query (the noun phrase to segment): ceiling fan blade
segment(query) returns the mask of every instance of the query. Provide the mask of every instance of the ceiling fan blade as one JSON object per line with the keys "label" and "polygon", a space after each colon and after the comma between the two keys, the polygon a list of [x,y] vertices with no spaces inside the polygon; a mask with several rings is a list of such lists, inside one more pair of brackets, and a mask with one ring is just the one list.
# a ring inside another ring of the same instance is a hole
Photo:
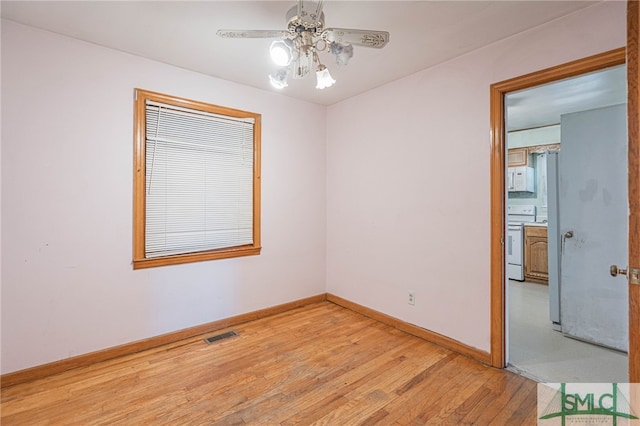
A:
{"label": "ceiling fan blade", "polygon": [[236,30],[222,29],[217,31],[217,35],[224,38],[283,38],[287,36],[289,32],[282,30]]}
{"label": "ceiling fan blade", "polygon": [[336,28],[327,28],[322,35],[323,38],[328,41],[343,44],[347,44],[375,48],[382,48],[389,42],[389,32],[383,31]]}

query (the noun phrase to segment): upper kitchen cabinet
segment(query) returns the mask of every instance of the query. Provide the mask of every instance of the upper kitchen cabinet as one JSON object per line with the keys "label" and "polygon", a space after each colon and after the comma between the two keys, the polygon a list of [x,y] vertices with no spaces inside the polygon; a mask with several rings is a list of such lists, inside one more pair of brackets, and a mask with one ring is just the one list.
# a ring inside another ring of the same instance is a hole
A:
{"label": "upper kitchen cabinet", "polygon": [[550,150],[558,150],[561,136],[560,125],[551,125],[537,128],[509,131],[507,134],[508,160],[508,167],[534,166],[534,162],[533,155],[540,154]]}
{"label": "upper kitchen cabinet", "polygon": [[555,152],[560,150],[560,143],[556,143],[554,144],[549,144],[533,146],[527,148],[530,155],[537,154],[542,154],[546,152]]}
{"label": "upper kitchen cabinet", "polygon": [[508,150],[508,167],[529,166],[529,160],[530,156],[527,148],[516,148]]}

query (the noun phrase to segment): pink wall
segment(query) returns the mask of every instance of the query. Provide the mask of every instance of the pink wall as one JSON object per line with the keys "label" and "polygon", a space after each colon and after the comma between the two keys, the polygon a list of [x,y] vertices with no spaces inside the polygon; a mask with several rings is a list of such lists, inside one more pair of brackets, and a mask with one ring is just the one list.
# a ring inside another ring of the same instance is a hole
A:
{"label": "pink wall", "polygon": [[[329,107],[327,133],[327,291],[342,297],[486,351],[490,349],[490,182],[489,86],[493,83],[619,47],[625,45],[625,2],[609,1],[501,41],[450,61]],[[407,304],[408,290],[416,293],[415,307]]]}
{"label": "pink wall", "polygon": [[[325,118],[326,108],[271,93],[231,83],[3,20],[2,33],[2,373],[9,372],[300,299],[325,292]],[[136,87],[251,111],[262,113],[262,252],[259,256],[133,271],[132,266],[132,203],[133,91]]]}
{"label": "pink wall", "polygon": [[[326,291],[485,350],[489,348],[489,89],[491,83],[624,45],[624,2],[607,2],[500,42],[335,105],[327,109],[5,21],[2,27],[2,369],[5,373],[314,295]],[[132,88],[137,87],[263,113],[263,254],[259,256],[135,271],[131,269],[132,171]],[[416,292],[416,306],[406,304],[408,290]],[[310,135],[304,139],[290,137],[299,134]]]}

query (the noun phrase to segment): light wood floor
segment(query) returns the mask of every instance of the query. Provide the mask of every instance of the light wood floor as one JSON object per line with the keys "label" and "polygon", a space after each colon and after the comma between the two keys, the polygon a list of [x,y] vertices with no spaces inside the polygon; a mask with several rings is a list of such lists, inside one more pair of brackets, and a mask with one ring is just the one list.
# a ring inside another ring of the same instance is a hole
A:
{"label": "light wood floor", "polygon": [[2,393],[1,425],[141,425],[145,424],[198,425],[355,425],[476,424],[515,425],[536,424],[536,383],[507,371],[494,369],[328,302],[324,302],[234,327],[240,336],[208,345],[199,337],[4,389]]}

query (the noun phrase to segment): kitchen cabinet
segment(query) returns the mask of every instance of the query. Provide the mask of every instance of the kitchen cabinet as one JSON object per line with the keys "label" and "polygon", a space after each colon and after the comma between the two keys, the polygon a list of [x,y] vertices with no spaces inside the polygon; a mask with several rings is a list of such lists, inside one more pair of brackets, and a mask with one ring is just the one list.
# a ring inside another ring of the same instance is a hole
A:
{"label": "kitchen cabinet", "polygon": [[516,148],[512,149],[508,149],[508,167],[529,166],[529,160],[530,156],[529,153],[528,148]]}
{"label": "kitchen cabinet", "polygon": [[526,281],[548,284],[548,245],[547,228],[543,226],[524,226],[524,233],[525,237],[524,246],[524,277]]}
{"label": "kitchen cabinet", "polygon": [[555,144],[551,144],[539,145],[527,147],[529,155],[534,154],[542,154],[548,151],[555,152],[560,150],[560,145],[561,144],[557,143]]}

